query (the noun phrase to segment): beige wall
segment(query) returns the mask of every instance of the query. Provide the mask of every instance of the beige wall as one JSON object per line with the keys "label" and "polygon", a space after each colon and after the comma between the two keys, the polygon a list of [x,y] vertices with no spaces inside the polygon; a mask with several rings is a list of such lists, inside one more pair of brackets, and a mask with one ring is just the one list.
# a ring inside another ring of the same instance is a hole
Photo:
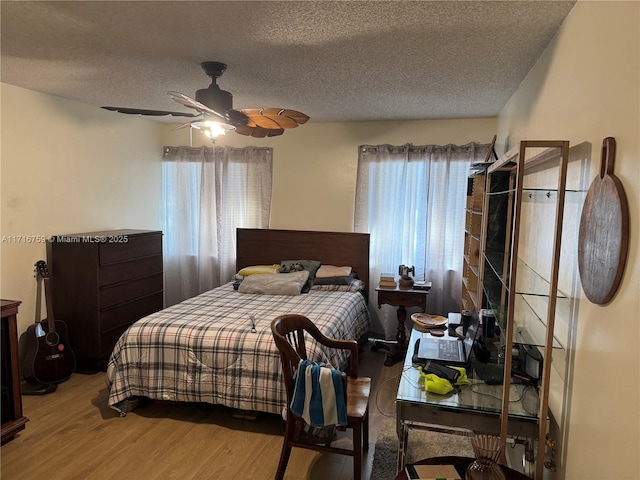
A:
{"label": "beige wall", "polygon": [[[556,477],[577,480],[600,479],[637,479],[640,471],[640,417],[638,412],[640,365],[638,314],[640,307],[639,297],[638,224],[638,195],[640,155],[640,2],[603,2],[581,1],[572,10],[559,33],[500,115],[498,132],[500,152],[507,141],[511,147],[523,139],[567,139],[573,145],[569,181],[587,188],[599,169],[602,140],[609,135],[617,140],[615,171],[625,188],[630,210],[630,248],[625,273],[618,293],[609,304],[602,306],[590,304],[577,284],[577,310],[566,355],[569,366],[566,379],[569,389],[564,398],[565,404],[558,408],[558,397],[554,414],[562,429],[557,439],[561,445],[560,469]],[[565,277],[576,270],[577,234],[574,227],[564,232]],[[577,166],[584,170],[581,178]]]}
{"label": "beige wall", "polygon": [[159,229],[161,224],[161,128],[158,124],[129,117],[115,117],[111,112],[1,83],[1,219],[0,294],[2,298],[22,300],[19,316],[19,330],[23,331],[34,320],[36,289],[33,268],[36,261],[46,258],[45,244],[42,239],[51,235],[121,228]]}
{"label": "beige wall", "polygon": [[[268,139],[256,139],[231,133],[217,140],[217,145],[243,146],[247,145],[272,146],[274,150],[274,176],[270,227],[274,228],[337,231],[352,231],[354,209],[358,146],[365,144],[389,144],[400,145],[411,142],[415,145],[430,144],[464,144],[474,141],[488,144],[496,130],[496,119],[450,120],[399,122],[361,122],[316,124],[312,122],[295,129],[288,130],[281,136]],[[173,130],[168,126],[165,138],[166,145],[189,145],[188,130]],[[193,145],[211,144],[204,137],[194,135]]]}
{"label": "beige wall", "polygon": [[[34,319],[36,288],[33,272],[35,261],[46,259],[45,244],[40,240],[51,235],[119,228],[161,229],[162,204],[161,173],[162,145],[189,145],[188,130],[180,130],[142,118],[126,116],[5,84],[0,84],[2,97],[1,154],[1,234],[5,240],[1,245],[0,268],[0,296],[23,301],[19,317],[19,330],[23,332]],[[234,146],[265,145],[274,147],[274,184],[271,219],[271,228],[351,231],[353,226],[357,149],[360,144],[449,143],[488,142],[497,129],[496,119],[326,124],[309,124],[272,139],[255,139],[230,133],[217,143]],[[202,137],[196,137],[194,146],[208,142]]]}

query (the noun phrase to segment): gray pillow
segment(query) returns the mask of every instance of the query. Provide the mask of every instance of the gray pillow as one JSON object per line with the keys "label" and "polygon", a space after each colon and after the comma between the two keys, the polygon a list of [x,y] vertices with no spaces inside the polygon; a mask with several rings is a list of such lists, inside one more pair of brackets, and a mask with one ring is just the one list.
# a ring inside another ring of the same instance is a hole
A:
{"label": "gray pillow", "polygon": [[355,274],[349,276],[329,277],[316,277],[314,280],[314,285],[350,285],[352,281],[356,278]]}
{"label": "gray pillow", "polygon": [[243,279],[238,288],[239,293],[279,295],[287,295],[291,296],[300,294],[309,277],[309,272],[305,270],[288,274],[251,275]]}

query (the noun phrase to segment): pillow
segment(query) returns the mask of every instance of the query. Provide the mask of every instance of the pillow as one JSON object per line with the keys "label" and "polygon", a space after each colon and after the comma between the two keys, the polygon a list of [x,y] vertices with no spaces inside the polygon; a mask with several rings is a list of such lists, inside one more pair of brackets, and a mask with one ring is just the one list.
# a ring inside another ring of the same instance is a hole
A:
{"label": "pillow", "polygon": [[341,277],[346,277],[352,274],[352,267],[348,266],[342,266],[342,267],[330,265],[321,265],[316,274],[316,278]]}
{"label": "pillow", "polygon": [[305,270],[309,272],[309,281],[311,282],[314,280],[316,273],[320,266],[322,262],[313,260],[285,260],[281,262],[279,270],[280,273],[288,273],[298,271]]}
{"label": "pillow", "polygon": [[348,276],[343,276],[321,277],[317,276],[314,280],[314,285],[348,285],[356,278],[353,274]]}
{"label": "pillow", "polygon": [[247,276],[255,274],[273,274],[278,272],[280,266],[277,264],[272,265],[261,265],[249,266],[245,267],[238,271],[237,275],[243,276]]}
{"label": "pillow", "polygon": [[323,285],[315,284],[311,287],[311,291],[327,291],[350,292],[364,292],[364,282],[360,280],[356,279],[352,279],[351,283],[346,285],[330,284]]}
{"label": "pillow", "polygon": [[241,293],[279,295],[287,295],[292,296],[300,294],[309,277],[309,272],[305,270],[299,272],[295,272],[285,275],[251,275],[245,278],[239,286],[237,290]]}

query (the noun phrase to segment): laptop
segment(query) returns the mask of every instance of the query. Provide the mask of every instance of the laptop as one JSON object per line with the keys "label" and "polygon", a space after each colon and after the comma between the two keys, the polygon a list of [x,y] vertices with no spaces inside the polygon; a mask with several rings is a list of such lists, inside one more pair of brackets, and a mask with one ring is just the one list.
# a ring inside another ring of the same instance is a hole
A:
{"label": "laptop", "polygon": [[431,361],[448,364],[468,364],[479,325],[480,320],[476,309],[474,309],[464,340],[461,341],[457,339],[449,337],[433,337],[427,334],[424,335],[416,341],[415,350],[411,361],[415,364],[425,365],[427,361]]}

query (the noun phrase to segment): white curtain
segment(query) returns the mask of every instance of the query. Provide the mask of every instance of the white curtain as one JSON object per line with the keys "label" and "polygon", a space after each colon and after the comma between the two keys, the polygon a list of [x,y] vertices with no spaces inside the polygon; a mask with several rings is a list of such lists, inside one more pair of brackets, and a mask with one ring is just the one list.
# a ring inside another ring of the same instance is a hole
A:
{"label": "white curtain", "polygon": [[[397,274],[399,265],[415,266],[415,279],[431,281],[433,285],[427,299],[427,312],[446,316],[448,312],[460,311],[461,297],[461,274],[464,249],[464,233],[467,181],[470,164],[484,160],[488,145],[472,143],[464,146],[414,146],[409,144],[401,146],[380,145],[376,146],[361,146],[359,150],[354,231],[370,233],[370,283],[376,285],[381,272]],[[388,339],[395,338],[397,331],[396,307],[383,306],[380,310],[373,308],[372,330]],[[378,307],[375,288],[370,288],[370,305]]]}
{"label": "white curtain", "polygon": [[235,271],[236,247],[236,228],[268,228],[270,211],[272,180],[272,149],[251,147],[241,148],[217,147],[165,147],[163,163],[165,288],[165,303],[169,306],[230,281]]}

